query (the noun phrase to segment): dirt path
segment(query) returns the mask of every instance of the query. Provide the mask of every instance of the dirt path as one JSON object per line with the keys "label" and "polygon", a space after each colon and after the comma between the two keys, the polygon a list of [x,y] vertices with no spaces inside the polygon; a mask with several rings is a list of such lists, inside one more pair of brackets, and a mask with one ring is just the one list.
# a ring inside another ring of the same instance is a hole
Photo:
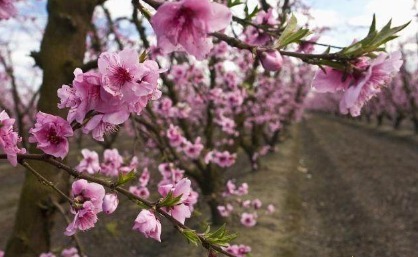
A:
{"label": "dirt path", "polygon": [[299,232],[293,241],[298,247],[293,256],[319,256],[390,257],[409,257],[418,256],[418,147],[415,143],[401,142],[396,138],[375,133],[371,130],[322,116],[314,116],[300,126],[300,140],[300,175],[293,175],[297,188],[293,192],[298,195],[301,203],[301,224]]}

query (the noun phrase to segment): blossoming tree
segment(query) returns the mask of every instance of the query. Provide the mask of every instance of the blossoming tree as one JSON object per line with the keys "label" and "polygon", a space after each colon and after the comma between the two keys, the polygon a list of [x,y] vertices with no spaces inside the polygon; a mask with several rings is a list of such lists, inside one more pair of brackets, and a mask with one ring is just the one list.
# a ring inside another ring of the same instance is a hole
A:
{"label": "blossoming tree", "polygon": [[[159,2],[154,0],[132,1],[132,15],[129,19],[138,34],[138,40],[124,37],[101,0],[76,1],[50,0],[47,5],[49,16],[39,53],[33,54],[37,65],[44,71],[34,124],[28,132],[29,148],[20,144],[26,133],[20,124],[18,133],[14,128],[15,119],[3,110],[0,114],[0,158],[8,160],[12,166],[20,165],[26,168],[27,174],[20,201],[14,231],[6,249],[6,256],[51,256],[49,231],[54,211],[66,207],[73,216],[63,234],[73,237],[78,249],[65,249],[61,255],[82,254],[76,235],[95,226],[99,213],[112,214],[118,206],[120,197],[126,197],[138,205],[138,216],[133,222],[133,230],[161,242],[161,218],[166,219],[191,242],[207,248],[210,257],[220,253],[230,256],[244,256],[251,251],[248,246],[229,244],[237,235],[226,232],[225,225],[216,230],[196,231],[185,225],[200,198],[209,204],[214,224],[231,214],[234,208],[228,199],[248,193],[248,184],[236,185],[232,180],[226,181],[224,174],[240,157],[240,150],[244,152],[255,170],[259,164],[260,156],[272,151],[282,132],[294,121],[300,119],[313,67],[319,66],[311,86],[322,92],[343,92],[340,107],[341,112],[359,115],[364,104],[381,91],[391,80],[402,64],[400,53],[382,53],[384,44],[393,39],[406,25],[392,27],[390,22],[380,30],[376,30],[374,18],[367,37],[337,51],[329,46],[323,54],[311,53],[319,35],[306,40],[311,30],[298,26],[295,16],[287,17],[292,6],[288,0],[276,9],[260,0],[260,6],[250,12],[246,3],[236,0],[221,1],[187,0]],[[83,160],[74,168],[64,162],[74,133],[83,133],[98,141],[105,141],[122,126],[143,152],[139,158],[137,150],[127,163],[116,149],[105,149],[103,162],[99,164],[99,154],[88,149],[82,149]],[[0,19],[9,19],[18,14],[12,1],[2,0],[0,4]],[[161,175],[157,193],[151,194],[147,188],[151,172],[158,169]],[[240,215],[241,224],[248,227],[256,226],[257,214],[244,211]],[[94,10],[102,7],[106,28],[92,22]],[[256,199],[240,203],[245,207],[261,208],[262,201]],[[242,16],[234,16],[230,8],[244,7]],[[99,35],[114,36],[113,44],[101,39]],[[149,39],[156,35],[157,45],[152,47]],[[142,173],[136,172],[137,165],[144,167]],[[267,209],[270,214],[275,209],[270,204]],[[144,27],[147,20],[150,25],[150,32]],[[139,184],[131,185],[137,175]],[[2,63],[7,72],[7,63]]]}

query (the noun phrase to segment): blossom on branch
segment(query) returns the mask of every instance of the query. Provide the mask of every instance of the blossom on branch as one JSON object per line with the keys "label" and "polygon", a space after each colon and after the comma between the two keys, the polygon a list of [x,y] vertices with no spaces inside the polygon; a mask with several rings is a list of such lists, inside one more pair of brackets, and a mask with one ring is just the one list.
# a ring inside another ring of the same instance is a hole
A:
{"label": "blossom on branch", "polygon": [[69,148],[68,136],[69,137],[73,136],[73,131],[71,126],[67,121],[60,117],[41,112],[38,112],[36,116],[36,122],[33,128],[30,129],[30,133],[32,134],[29,138],[29,143],[37,143],[37,148],[50,155],[64,159],[63,158],[68,154]]}
{"label": "blossom on branch", "polygon": [[0,147],[7,156],[8,160],[13,166],[17,166],[17,154],[22,154],[26,152],[25,148],[19,149],[16,145],[22,140],[17,133],[18,132],[13,131],[13,125],[16,119],[11,119],[8,114],[3,110],[0,114]]}
{"label": "blossom on branch", "polygon": [[152,238],[160,242],[161,242],[161,224],[159,220],[155,215],[155,214],[147,210],[142,210],[138,215],[135,221],[133,228],[133,230],[135,230],[142,233],[147,238]]}
{"label": "blossom on branch", "polygon": [[83,156],[82,160],[76,168],[79,172],[82,172],[87,171],[87,173],[91,174],[98,173],[100,170],[99,157],[97,153],[98,152],[87,150],[89,149],[83,149],[81,152]]}
{"label": "blossom on branch", "polygon": [[90,183],[86,180],[83,179],[75,181],[72,185],[72,189],[71,193],[74,200],[74,203],[70,211],[75,215],[73,222],[68,225],[66,229],[65,235],[70,236],[74,234],[78,230],[87,230],[93,227],[97,221],[97,214],[102,211],[103,200],[105,196],[105,190],[103,186],[99,184],[95,183]]}
{"label": "blossom on branch", "polygon": [[350,113],[353,116],[358,116],[364,104],[379,93],[381,92],[381,89],[389,84],[393,77],[399,70],[402,65],[401,54],[399,51],[389,55],[385,53],[382,53],[374,59],[367,59],[363,58],[354,63],[354,71],[350,74],[344,74],[344,72],[330,68],[325,68],[325,72],[318,69],[311,86],[319,92],[330,92],[334,93],[338,91],[344,91],[344,94],[340,102],[340,112],[344,114]]}
{"label": "blossom on branch", "polygon": [[156,34],[159,46],[166,54],[178,50],[184,50],[188,53],[194,56],[199,60],[205,59],[213,47],[212,39],[208,37],[208,33],[210,33],[225,29],[232,20],[232,15],[230,11],[226,6],[207,0],[184,0],[177,2],[166,2],[158,8],[157,12],[151,19],[151,24]]}

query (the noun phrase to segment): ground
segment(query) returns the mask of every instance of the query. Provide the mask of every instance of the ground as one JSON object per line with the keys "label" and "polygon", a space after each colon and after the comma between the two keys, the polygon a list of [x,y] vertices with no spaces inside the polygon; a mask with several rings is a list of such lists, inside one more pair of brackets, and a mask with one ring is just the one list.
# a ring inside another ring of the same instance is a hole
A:
{"label": "ground", "polygon": [[[258,172],[251,172],[249,165],[244,161],[236,165],[235,169],[229,172],[238,177],[238,182],[247,181],[250,186],[250,198],[259,197],[265,204],[273,203],[277,210],[272,216],[266,215],[261,211],[257,225],[253,228],[245,228],[239,225],[239,218],[235,216],[228,220],[228,229],[240,233],[237,242],[252,245],[254,257],[309,257],[325,256],[384,257],[411,257],[418,256],[416,244],[418,238],[418,139],[406,133],[395,133],[359,123],[322,115],[310,115],[306,120],[292,128],[291,137],[278,147],[277,152],[264,157],[263,164]],[[131,230],[132,223],[139,211],[137,207],[126,201],[122,201],[121,206],[113,216],[100,215],[99,228],[80,234],[86,252],[90,257],[101,256],[129,256],[156,257],[207,256],[201,248],[188,245],[184,238],[167,224],[163,225],[162,244],[156,243]],[[8,234],[11,230],[23,173],[19,170],[10,170],[8,165],[0,165],[0,249],[4,248]],[[193,218],[189,225],[199,230],[206,217],[203,215]],[[56,245],[64,243],[62,233],[63,227],[58,227],[54,237]],[[205,206],[200,206],[203,214]]]}

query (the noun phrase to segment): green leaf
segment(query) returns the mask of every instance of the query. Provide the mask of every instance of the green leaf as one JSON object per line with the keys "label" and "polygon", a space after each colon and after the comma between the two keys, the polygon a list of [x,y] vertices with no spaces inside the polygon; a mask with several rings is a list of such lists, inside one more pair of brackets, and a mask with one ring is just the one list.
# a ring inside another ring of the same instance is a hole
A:
{"label": "green leaf", "polygon": [[369,30],[368,35],[372,35],[371,34],[376,32],[376,19],[375,14],[373,14],[373,18],[372,23]]}
{"label": "green leaf", "polygon": [[120,174],[118,178],[117,185],[118,186],[125,184],[130,181],[134,179],[135,179],[136,175],[135,171],[133,170],[128,173],[124,174]]}
{"label": "green leaf", "polygon": [[191,243],[194,244],[196,246],[201,243],[201,241],[195,230],[187,229],[182,229],[181,232],[186,238],[190,244]]}
{"label": "green leaf", "polygon": [[284,30],[274,45],[274,48],[282,48],[291,43],[298,42],[304,37],[305,37],[311,33],[308,29],[298,28],[297,23],[297,19],[293,14],[287,23],[287,24]]}
{"label": "green leaf", "polygon": [[381,51],[382,47],[381,46],[394,39],[398,37],[397,33],[404,29],[410,22],[407,23],[400,26],[395,27],[391,28],[391,24],[392,24],[391,20],[379,31],[376,30],[376,19],[373,15],[373,19],[368,32],[367,36],[361,40],[341,50],[339,53],[340,54],[350,58],[358,57],[376,51]]}
{"label": "green leaf", "polygon": [[145,62],[148,58],[148,54],[146,50],[145,50],[140,54],[139,58],[139,62],[141,63]]}
{"label": "green leaf", "polygon": [[158,204],[159,207],[171,207],[177,205],[179,203],[182,196],[183,195],[180,195],[176,197],[174,197],[172,192],[170,191],[165,198],[162,199]]}
{"label": "green leaf", "polygon": [[246,16],[247,19],[251,19],[257,15],[257,14],[260,10],[258,6],[256,6],[251,13]]}
{"label": "green leaf", "polygon": [[239,0],[228,0],[227,5],[229,8],[242,4],[244,3]]}
{"label": "green leaf", "polygon": [[237,238],[237,234],[233,233],[234,234],[228,234],[228,231],[226,230],[226,226],[225,224],[213,232],[209,232],[207,228],[206,232],[204,234],[205,239],[212,244],[218,245],[221,246],[225,246],[229,244],[230,242],[236,238]]}

